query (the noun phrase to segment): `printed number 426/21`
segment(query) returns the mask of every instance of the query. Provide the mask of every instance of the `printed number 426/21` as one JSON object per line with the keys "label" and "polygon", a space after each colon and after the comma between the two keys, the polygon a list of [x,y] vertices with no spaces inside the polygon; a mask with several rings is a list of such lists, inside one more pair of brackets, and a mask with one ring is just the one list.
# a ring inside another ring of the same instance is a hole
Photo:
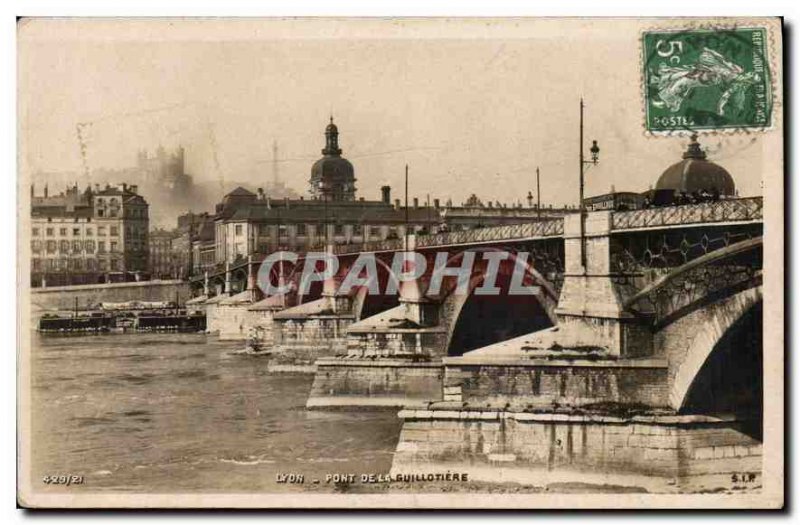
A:
{"label": "printed number 426/21", "polygon": [[77,475],[54,475],[52,476],[44,476],[42,481],[46,484],[63,485],[79,485],[84,483],[84,477]]}

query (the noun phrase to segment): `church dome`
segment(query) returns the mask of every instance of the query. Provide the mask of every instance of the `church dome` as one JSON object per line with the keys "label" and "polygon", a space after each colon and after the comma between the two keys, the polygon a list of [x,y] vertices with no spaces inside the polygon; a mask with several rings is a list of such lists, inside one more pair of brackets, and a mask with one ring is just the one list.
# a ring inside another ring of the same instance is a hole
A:
{"label": "church dome", "polygon": [[312,165],[311,172],[311,180],[317,182],[322,181],[328,185],[347,182],[354,180],[354,169],[351,163],[346,159],[340,156],[324,156],[318,160]]}
{"label": "church dome", "polygon": [[713,162],[707,160],[706,155],[697,141],[697,134],[693,134],[687,150],[683,155],[683,160],[668,167],[660,177],[656,185],[656,190],[671,190],[691,194],[697,192],[704,191],[721,195],[731,196],[735,195],[735,184],[733,179],[726,169]]}
{"label": "church dome", "polygon": [[325,130],[326,146],[322,150],[323,157],[316,161],[312,166],[310,180],[310,192],[313,197],[338,201],[342,200],[351,201],[355,199],[355,181],[353,165],[346,159],[341,156],[342,152],[338,144],[338,129],[332,118]]}

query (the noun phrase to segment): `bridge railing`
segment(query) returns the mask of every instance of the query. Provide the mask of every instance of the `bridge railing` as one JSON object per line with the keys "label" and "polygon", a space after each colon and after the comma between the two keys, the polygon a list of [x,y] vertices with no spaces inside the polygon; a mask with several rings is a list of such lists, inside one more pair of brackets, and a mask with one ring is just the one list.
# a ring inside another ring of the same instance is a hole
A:
{"label": "bridge railing", "polygon": [[726,199],[713,202],[665,207],[657,207],[639,210],[616,212],[612,213],[612,229],[617,230],[624,230],[663,226],[738,221],[758,221],[763,219],[763,197],[751,197],[736,199]]}
{"label": "bridge railing", "polygon": [[404,239],[385,239],[385,240],[362,242],[364,243],[343,244],[334,246],[334,253],[339,255],[363,252],[394,251],[399,251],[403,250],[404,244]]}
{"label": "bridge railing", "polygon": [[476,244],[497,241],[525,239],[558,236],[563,235],[563,227],[564,223],[562,218],[558,218],[532,222],[497,226],[461,231],[443,232],[430,235],[419,235],[416,240],[416,248],[423,248],[464,244]]}
{"label": "bridge railing", "polygon": [[[563,236],[563,218],[556,218],[533,222],[480,228],[469,230],[463,230],[416,236],[415,249],[443,246],[486,243],[509,240],[520,240],[536,238]],[[402,250],[404,246],[404,239],[394,239],[390,240],[376,241],[364,243],[334,246],[335,253],[340,254],[380,251],[395,251]]]}

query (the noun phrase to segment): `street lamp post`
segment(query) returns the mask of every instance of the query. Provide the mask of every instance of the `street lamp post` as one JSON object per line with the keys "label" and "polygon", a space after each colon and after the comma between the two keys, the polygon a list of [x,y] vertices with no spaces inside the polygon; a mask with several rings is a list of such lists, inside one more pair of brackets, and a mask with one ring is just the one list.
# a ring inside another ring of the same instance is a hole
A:
{"label": "street lamp post", "polygon": [[585,224],[584,185],[584,178],[585,170],[591,165],[597,165],[599,158],[599,148],[597,140],[593,140],[590,150],[591,160],[584,160],[584,142],[583,138],[584,130],[584,106],[583,97],[580,100],[580,126],[579,138],[580,142],[579,149],[579,171],[580,175],[579,188],[580,235],[581,255],[581,261],[582,267],[585,272],[586,266]]}
{"label": "street lamp post", "polygon": [[540,190],[540,173],[538,165],[536,171],[536,176],[537,198],[537,220],[541,221],[541,213]]}

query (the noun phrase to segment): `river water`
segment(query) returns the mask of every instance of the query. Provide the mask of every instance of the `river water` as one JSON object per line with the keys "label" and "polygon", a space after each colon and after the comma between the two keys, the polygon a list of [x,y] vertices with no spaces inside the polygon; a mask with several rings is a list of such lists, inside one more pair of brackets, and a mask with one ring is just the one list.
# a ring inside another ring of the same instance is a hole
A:
{"label": "river water", "polygon": [[[388,473],[402,424],[395,411],[325,412],[305,410],[304,406],[313,378],[309,375],[268,374],[266,358],[233,354],[243,343],[218,341],[215,337],[198,334],[146,334],[51,337],[34,334],[32,353],[32,405],[33,480],[37,490],[72,491],[76,488],[39,484],[44,476],[71,475],[84,476],[83,490],[106,490],[136,492],[249,492],[334,491],[333,485],[307,483],[327,473]],[[277,483],[278,474],[305,474],[305,484]]]}

